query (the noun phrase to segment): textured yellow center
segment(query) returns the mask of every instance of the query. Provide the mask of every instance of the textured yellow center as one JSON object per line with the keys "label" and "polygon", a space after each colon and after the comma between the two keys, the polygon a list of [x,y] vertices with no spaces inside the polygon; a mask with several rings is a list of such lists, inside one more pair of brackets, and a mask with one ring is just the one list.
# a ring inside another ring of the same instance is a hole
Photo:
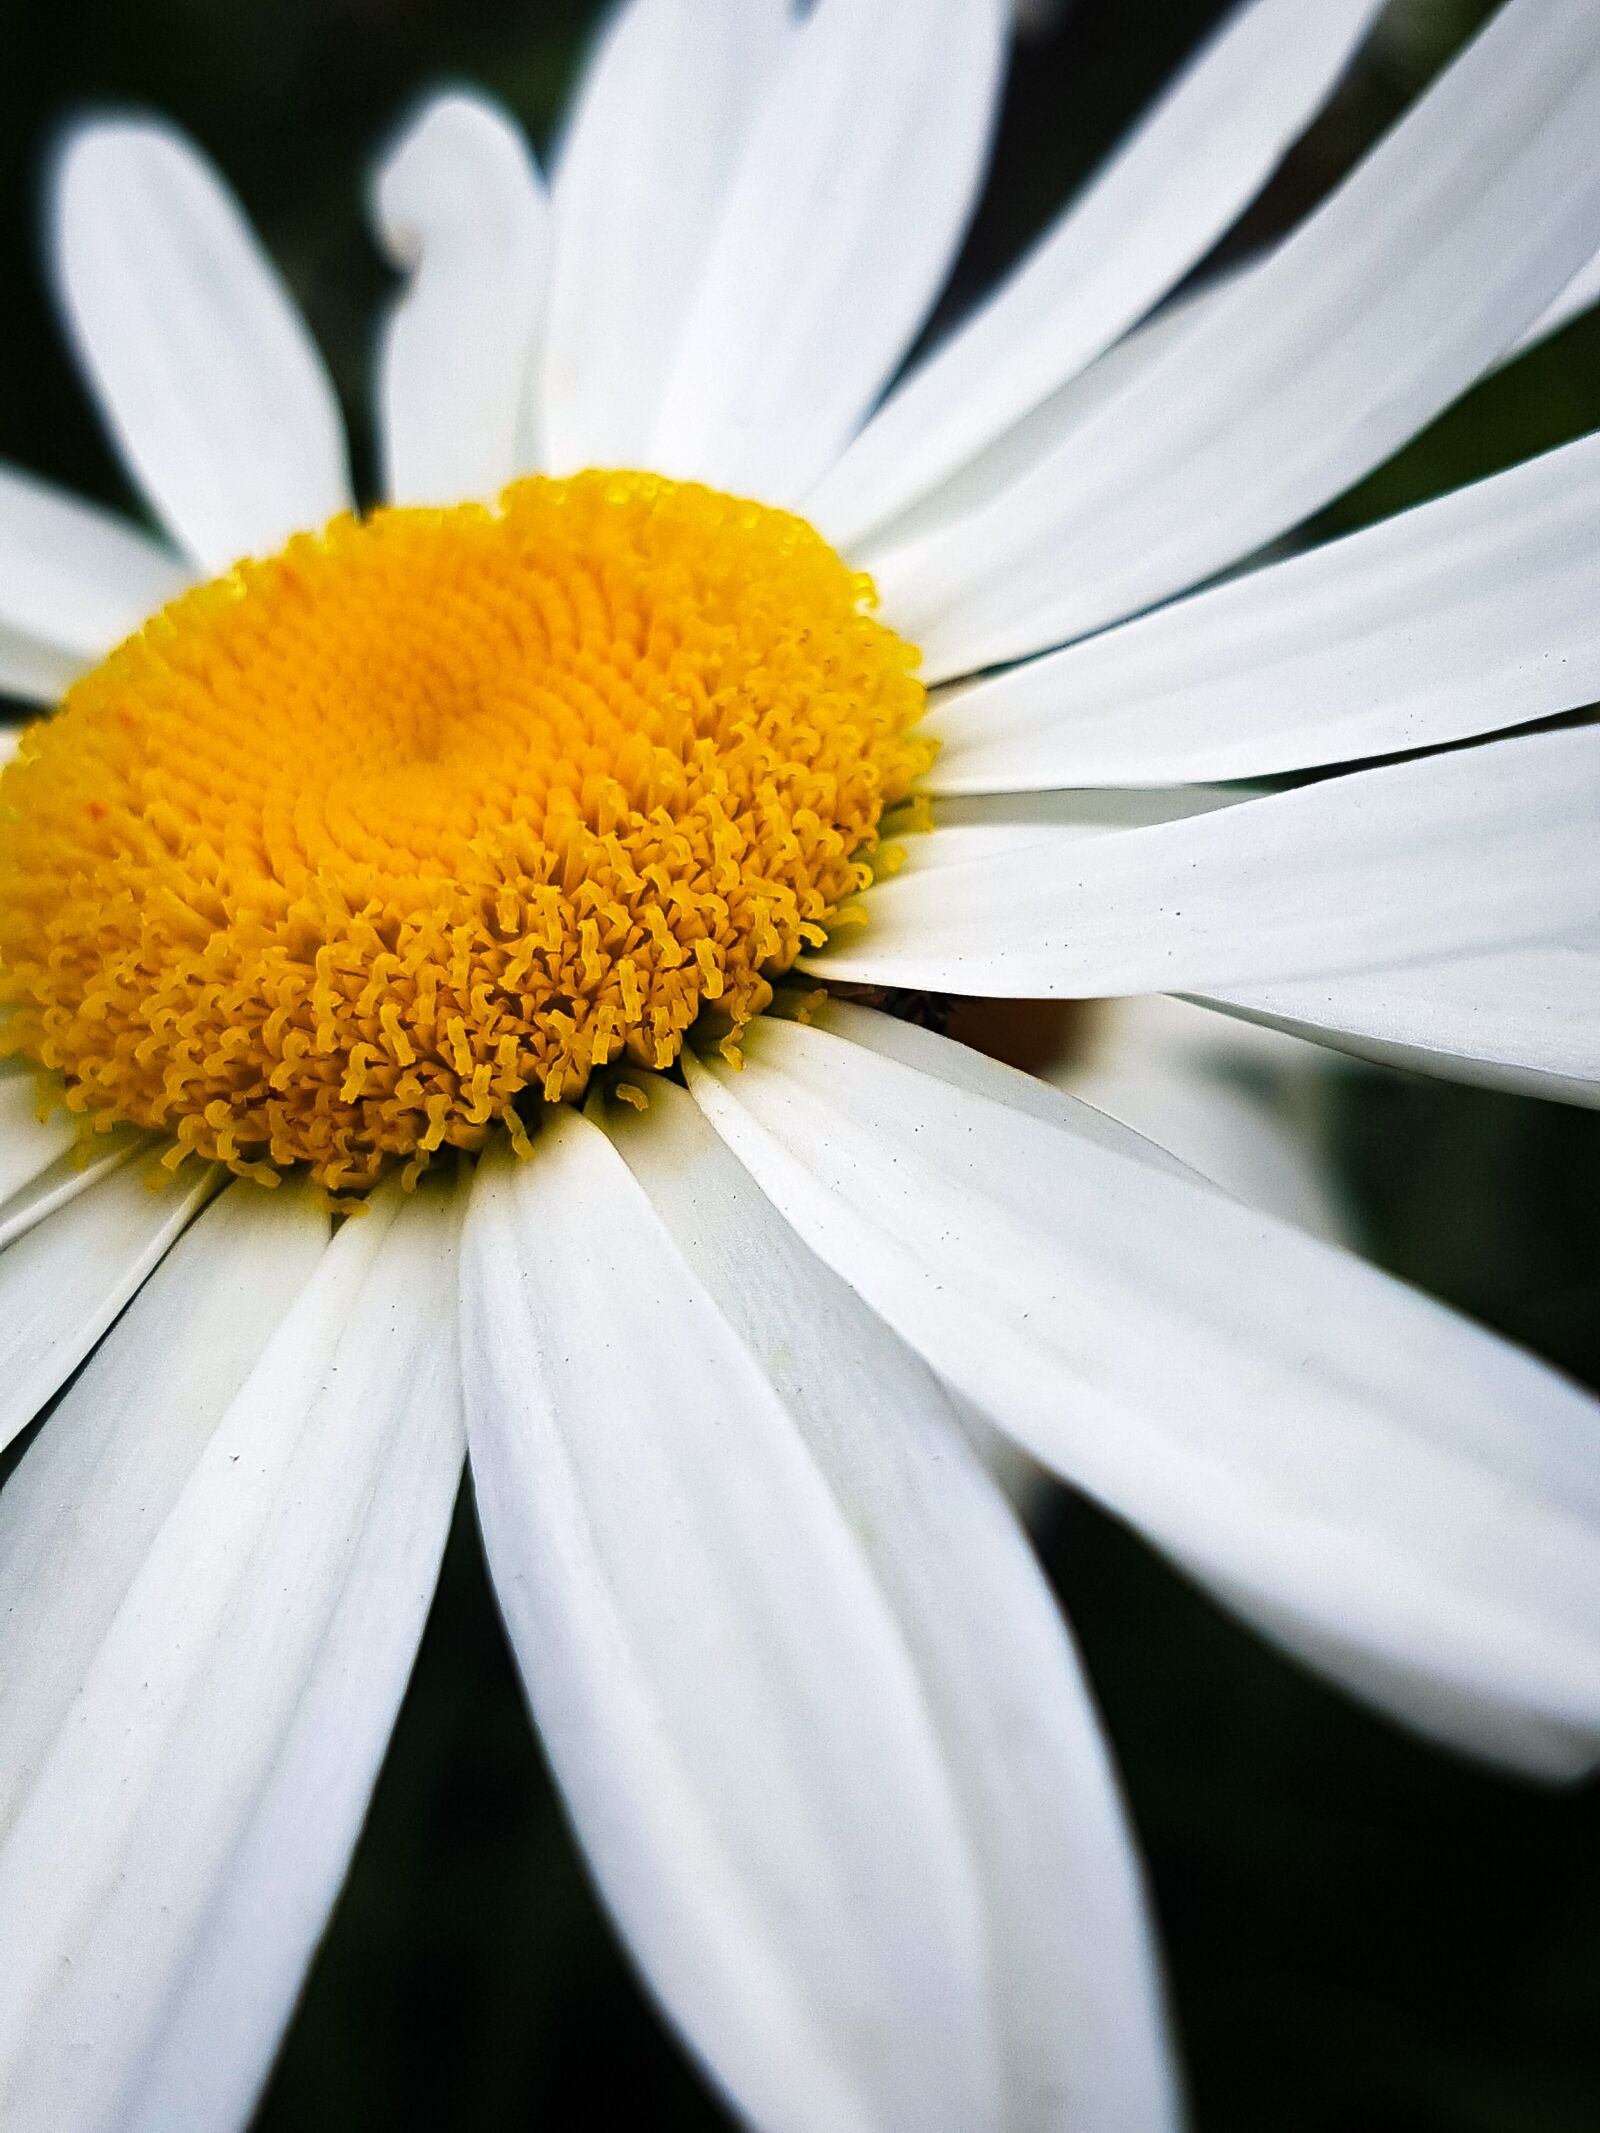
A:
{"label": "textured yellow center", "polygon": [[530,1094],[559,1102],[620,1055],[665,1069],[707,1002],[736,1030],[770,1001],[770,986],[860,888],[882,810],[906,795],[932,751],[912,730],[925,705],[912,650],[866,613],[872,588],[797,518],[648,475],[594,474],[517,484],[496,509],[392,510],[333,527],[185,596],[77,685],[0,779],[0,983],[13,1006],[2,1043],[61,1073],[76,1109],[173,1132],[177,1145],[265,1179],[303,1163],[332,1190],[364,1187],[396,1158],[412,1175],[440,1147],[477,1148],[500,1122],[522,1143]]}

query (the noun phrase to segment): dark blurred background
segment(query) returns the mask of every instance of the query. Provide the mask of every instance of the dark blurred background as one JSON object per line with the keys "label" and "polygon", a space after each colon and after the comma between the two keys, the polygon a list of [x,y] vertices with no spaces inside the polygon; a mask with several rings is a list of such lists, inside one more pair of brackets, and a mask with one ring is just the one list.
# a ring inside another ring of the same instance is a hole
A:
{"label": "dark blurred background", "polygon": [[[1041,1552],[1079,1631],[1120,1755],[1155,1886],[1201,2133],[1595,2133],[1600,2127],[1600,1792],[1542,1794],[1481,1774],[1402,1740],[1233,1627],[1110,1521],[1058,1495],[1039,1514]],[[260,2133],[358,2133],[414,2125],[482,2133],[639,2125],[676,2133],[728,2124],[638,1992],[587,1887],[532,1741],[464,1514],[414,1684],[356,1864],[259,2120]],[[373,318],[386,284],[362,226],[363,181],[375,150],[420,89],[446,76],[498,92],[546,147],[598,8],[579,0],[0,0],[0,455],[107,498],[127,500],[43,300],[35,229],[39,170],[54,129],[78,106],[155,105],[184,123],[228,170],[310,314],[349,407],[362,473],[372,464],[364,392]],[[1587,1113],[1362,1071],[1338,1077],[1328,1128],[1368,1248],[1383,1262],[1588,1380],[1600,1378],[1600,1120]],[[958,305],[1002,270],[1224,9],[1213,0],[1079,0],[1019,48],[992,185],[956,279]],[[1481,389],[1326,517],[1344,529],[1600,424],[1600,325],[1589,319]],[[1476,0],[1399,0],[1354,78],[1226,248],[1253,246],[1306,209],[1488,10]]]}

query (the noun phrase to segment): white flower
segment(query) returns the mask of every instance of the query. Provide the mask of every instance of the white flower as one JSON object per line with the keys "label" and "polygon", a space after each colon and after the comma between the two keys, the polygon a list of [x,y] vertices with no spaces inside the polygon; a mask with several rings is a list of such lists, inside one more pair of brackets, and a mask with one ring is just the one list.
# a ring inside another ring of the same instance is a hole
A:
{"label": "white flower", "polygon": [[[1251,1622],[1428,1736],[1529,1772],[1576,1775],[1600,1758],[1600,1486],[1593,1406],[1549,1372],[1305,1231],[1253,1211],[1087,1105],[859,1004],[751,1026],[742,1071],[712,1043],[625,1104],[553,1105],[525,1164],[494,1048],[509,979],[415,1062],[445,1139],[489,1144],[337,1228],[303,1183],[269,1192],[193,1160],[157,1195],[128,1126],[74,1168],[72,1120],[37,1124],[25,1065],[0,1081],[2,1440],[68,1387],[0,1499],[0,2119],[10,2133],[169,2133],[244,2123],[346,1866],[425,1616],[466,1448],[498,1598],[553,1765],[603,1894],[659,1998],[743,2119],[764,2129],[1152,2133],[1179,2118],[1138,1871],[1078,1663],[1025,1546],[964,1433],[974,1412],[1127,1519]],[[1023,996],[1186,993],[1358,1052],[1593,1102],[1600,1079],[1598,728],[1485,740],[1600,695],[1600,439],[1591,438],[1362,535],[1180,598],[1298,524],[1592,291],[1600,237],[1600,16],[1567,0],[1514,0],[1330,201],[1264,260],[1143,322],[1251,198],[1343,70],[1376,0],[1247,4],[999,293],[872,412],[931,308],[981,175],[1003,55],[1002,0],[824,0],[798,24],[777,0],[634,0],[607,32],[547,194],[510,124],[463,95],[428,106],[378,175],[378,231],[410,281],[385,334],[378,386],[389,496],[409,506],[489,496],[529,468],[654,467],[669,484],[536,487],[527,512],[705,512],[735,578],[771,514],[724,517],[686,478],[801,512],[861,570],[937,684],[1023,660],[933,699],[935,823],[815,972],[874,985]],[[480,510],[346,527],[179,606],[86,680],[6,774],[7,956],[31,970],[14,1019],[81,1097],[243,1168],[269,1163],[231,1091],[310,1134],[330,1183],[383,1154],[360,1121],[401,1087],[446,966],[395,947],[435,906],[386,903],[413,847],[514,834],[529,791],[580,790],[569,856],[661,765],[627,758],[611,708],[693,721],[699,699],[610,547],[553,586],[548,632],[577,615],[551,731],[583,710],[594,759],[553,755],[507,813],[482,722],[505,705],[422,693],[407,647],[487,658],[532,625],[503,567],[509,523]],[[55,271],[85,374],[172,548],[15,474],[0,480],[0,676],[49,702],[178,593],[349,508],[344,438],[321,363],[232,201],[195,152],[158,125],[126,120],[79,130],[56,172]],[[722,807],[722,726],[694,758],[714,857],[482,894],[458,924],[541,971],[539,1042],[661,1058],[757,935],[705,912],[776,908]],[[758,794],[762,867],[827,846],[839,708],[785,698],[819,755],[780,805]],[[627,908],[660,1021],[598,1024],[608,942],[579,916]],[[253,925],[299,993],[264,1027],[215,1015]],[[338,586],[425,535],[451,563],[349,626]],[[125,1010],[142,982],[206,992],[210,1022]],[[1261,797],[1237,781],[1404,755]],[[467,806],[440,718],[461,714],[476,752]],[[561,891],[563,927],[540,949],[534,903]],[[386,1030],[356,1057],[346,1013]]]}

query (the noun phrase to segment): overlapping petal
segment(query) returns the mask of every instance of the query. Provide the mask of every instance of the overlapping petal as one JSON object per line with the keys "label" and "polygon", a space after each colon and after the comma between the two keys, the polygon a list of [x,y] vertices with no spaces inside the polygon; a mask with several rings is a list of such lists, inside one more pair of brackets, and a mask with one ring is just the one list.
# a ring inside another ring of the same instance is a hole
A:
{"label": "overlapping petal", "polygon": [[555,172],[553,281],[538,384],[538,414],[530,446],[557,475],[592,466],[628,467],[649,465],[654,425],[738,161],[793,31],[786,0],[629,0],[609,22],[577,94]]}
{"label": "overlapping petal", "polygon": [[181,1179],[154,1190],[147,1165],[135,1163],[116,1166],[41,1222],[31,1223],[0,1255],[0,1449],[25,1428],[77,1367],[218,1186],[217,1176],[205,1166],[190,1163]]}
{"label": "overlapping petal", "polygon": [[1600,871],[1594,864],[1593,826],[1600,808],[1600,725],[1509,739],[1338,777],[1166,822],[1093,836],[1043,823],[1008,848],[965,858],[958,840],[942,848],[937,827],[913,846],[909,864],[867,892],[867,926],[844,933],[804,967],[837,979],[979,995],[1089,998],[1160,991],[1209,992],[1557,940],[1600,915]]}
{"label": "overlapping petal", "polygon": [[1499,358],[1600,245],[1600,172],[1590,151],[1600,120],[1600,21],[1562,0],[1512,0],[1336,193],[1257,270],[1242,276],[1165,341],[1155,361],[1128,366],[1118,387],[989,504],[926,536],[862,554],[901,627],[923,647],[935,679],[961,674],[1083,635],[1210,576],[1296,524],[1398,448]]}
{"label": "overlapping petal", "polygon": [[1346,1240],[1351,1226],[1325,1142],[1323,1093],[1339,1065],[1324,1047],[1178,999],[1152,996],[1105,1004],[1097,1011],[1086,1043],[1048,1075],[1057,1087],[1150,1139],[1247,1204],[1331,1239]]}
{"label": "overlapping petal", "polygon": [[929,783],[942,792],[1000,792],[1051,787],[1170,785],[1188,780],[1254,777],[1414,750],[1502,730],[1600,699],[1600,434],[1306,554],[1262,569],[943,699],[937,713],[942,746]]}
{"label": "overlapping petal", "polygon": [[1359,1261],[1152,1159],[1149,1146],[1067,1098],[915,1028],[835,1006],[821,1028],[760,1024],[743,1073],[695,1062],[690,1085],[713,1122],[796,1229],[966,1398],[1035,1454],[1132,1521],[1234,1606],[1363,1694],[1434,1736],[1516,1767],[1558,1775],[1589,1768],[1600,1754],[1600,1491],[1594,1403],[1554,1374]]}
{"label": "overlapping petal", "polygon": [[1456,958],[1240,990],[1219,996],[1217,1004],[1365,1059],[1472,1083],[1600,1107],[1600,943],[1592,936],[1503,951],[1493,956]]}
{"label": "overlapping petal", "polygon": [[76,1145],[38,1169],[29,1162],[28,1180],[0,1202],[0,1252],[124,1164],[142,1154],[158,1157],[161,1145],[156,1137],[129,1126],[96,1136],[88,1146]]}
{"label": "overlapping petal", "polygon": [[1333,0],[1308,14],[1301,0],[1246,0],[1006,282],[894,393],[806,500],[806,512],[838,546],[854,546],[944,479],[1107,349],[1179,281],[1248,203],[1336,83],[1382,0]]}
{"label": "overlapping petal", "polygon": [[801,497],[838,454],[890,377],[932,307],[968,218],[982,173],[998,97],[1008,10],[1003,0],[821,0],[796,33],[738,161],[654,428],[649,462],[673,477],[693,477],[779,505]]}
{"label": "overlapping petal", "polygon": [[78,1142],[78,1121],[60,1105],[45,1120],[40,1121],[38,1076],[26,1063],[7,1061],[0,1065],[0,1206]]}
{"label": "overlapping petal", "polygon": [[153,2133],[244,2124],[348,1860],[420,1636],[460,1474],[461,1436],[453,1325],[455,1211],[444,1193],[376,1206],[325,1251],[326,1219],[235,1186],[167,1266],[32,1450],[3,1502],[16,1559],[0,1571],[8,1615],[4,1813],[0,1820],[0,1920],[8,1956],[0,1984],[0,2107],[17,2133]]}
{"label": "overlapping petal", "polygon": [[[463,1295],[473,1465],[491,1564],[533,1708],[601,1886],[660,1997],[753,2122],[787,2126],[1042,2124],[1155,2128],[1171,2119],[1136,1887],[1094,1727],[1036,1573],[948,1409],[918,1367],[793,1241],[706,1137],[682,1093],[652,1082],[648,1115],[607,1137],[571,1113],[550,1122],[535,1164],[488,1158],[472,1205]],[[952,1548],[964,1561],[959,1585],[942,1575]]]}
{"label": "overlapping petal", "polygon": [[803,1246],[677,1086],[650,1081],[648,1112],[611,1111],[608,1128],[672,1242],[739,1345],[760,1364],[851,1528],[918,1673],[978,1871],[1000,2041],[1004,2126],[1154,2129],[1175,2117],[1137,1882],[1093,1714],[1052,1597],[931,1374]]}

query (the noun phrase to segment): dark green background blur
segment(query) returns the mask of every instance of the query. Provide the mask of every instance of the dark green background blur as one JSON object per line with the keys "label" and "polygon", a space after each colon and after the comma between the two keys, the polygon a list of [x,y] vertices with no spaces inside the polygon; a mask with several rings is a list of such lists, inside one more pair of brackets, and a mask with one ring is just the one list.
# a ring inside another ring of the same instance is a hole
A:
{"label": "dark green background blur", "polygon": [[[1486,1777],[1412,1745],[1312,1682],[1218,1616],[1140,1546],[1098,1515],[1060,1497],[1042,1515],[1041,1549],[1081,1635],[1122,1759],[1163,1923],[1201,2133],[1589,2133],[1600,2130],[1600,1793],[1542,1794]],[[710,2128],[727,2124],[637,1991],[589,1894],[528,1731],[465,1517],[365,1840],[259,2122],[263,2133],[435,2126],[476,2133],[526,2128]],[[410,99],[440,76],[468,77],[499,92],[546,145],[596,7],[574,0],[0,0],[0,455],[110,498],[123,494],[42,298],[35,224],[40,162],[56,125],[85,103],[148,103],[174,114],[223,162],[307,307],[351,412],[362,475],[371,465],[364,386],[374,310],[386,283],[362,229],[362,182],[373,152]],[[1371,1249],[1386,1263],[1593,1382],[1600,1378],[1600,1118],[1378,1074],[1344,1076],[1331,1129]],[[1213,0],[1079,0],[1062,27],[1020,49],[991,190],[956,282],[959,301],[983,287],[1069,191],[1221,9]],[[1587,321],[1479,392],[1327,518],[1342,528],[1600,424],[1600,327]],[[1256,242],[1315,198],[1485,10],[1471,0],[1402,0],[1390,29],[1234,242]]]}

